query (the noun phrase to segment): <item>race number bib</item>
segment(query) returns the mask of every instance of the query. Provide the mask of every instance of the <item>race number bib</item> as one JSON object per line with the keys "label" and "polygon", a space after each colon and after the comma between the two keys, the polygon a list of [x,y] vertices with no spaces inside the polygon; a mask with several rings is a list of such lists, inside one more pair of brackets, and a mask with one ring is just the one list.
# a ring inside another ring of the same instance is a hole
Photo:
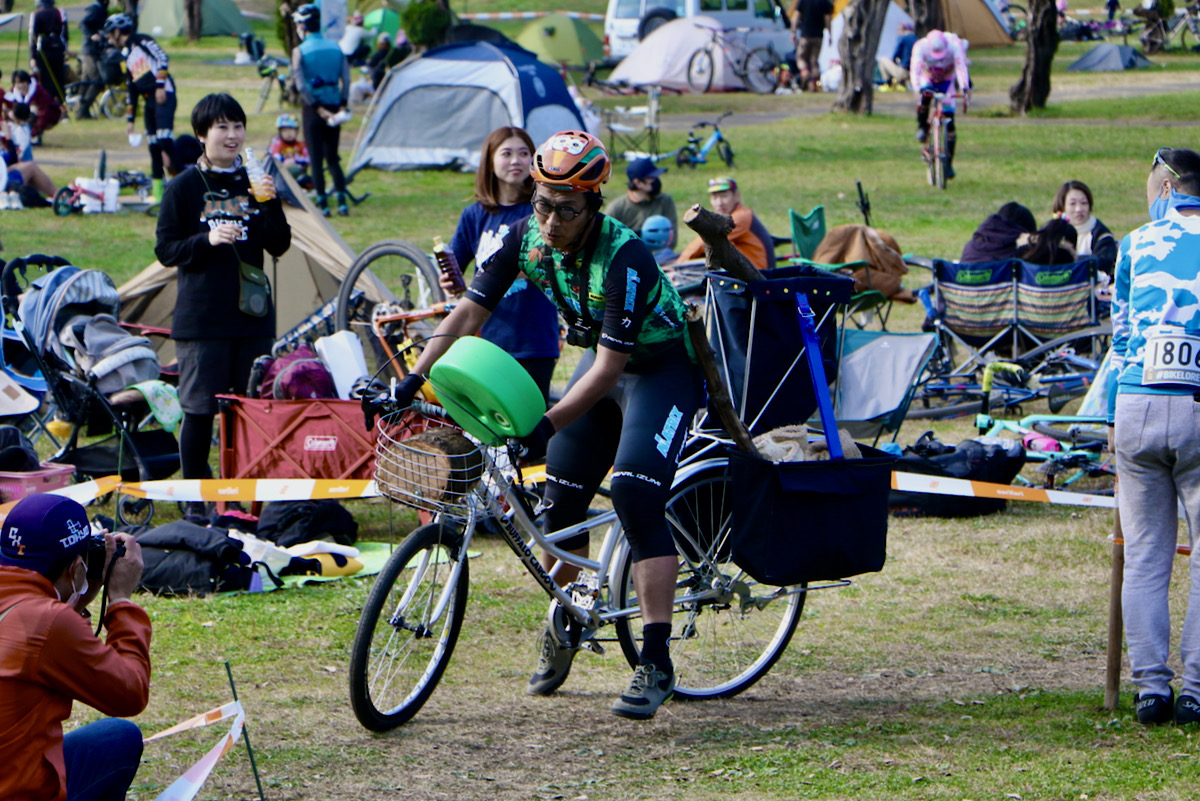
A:
{"label": "race number bib", "polygon": [[1188,334],[1177,328],[1169,327],[1152,328],[1147,334],[1145,347],[1142,386],[1183,385],[1200,390],[1200,335]]}

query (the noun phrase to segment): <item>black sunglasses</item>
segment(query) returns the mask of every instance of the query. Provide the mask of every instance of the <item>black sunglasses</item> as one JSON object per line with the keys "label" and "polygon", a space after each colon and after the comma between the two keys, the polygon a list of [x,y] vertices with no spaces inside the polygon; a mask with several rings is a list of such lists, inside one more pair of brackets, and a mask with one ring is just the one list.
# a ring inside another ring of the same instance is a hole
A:
{"label": "black sunglasses", "polygon": [[573,220],[583,213],[585,209],[580,209],[570,205],[554,205],[547,200],[540,198],[536,198],[532,203],[533,209],[539,216],[548,218],[552,214],[557,214],[563,222],[569,222]]}

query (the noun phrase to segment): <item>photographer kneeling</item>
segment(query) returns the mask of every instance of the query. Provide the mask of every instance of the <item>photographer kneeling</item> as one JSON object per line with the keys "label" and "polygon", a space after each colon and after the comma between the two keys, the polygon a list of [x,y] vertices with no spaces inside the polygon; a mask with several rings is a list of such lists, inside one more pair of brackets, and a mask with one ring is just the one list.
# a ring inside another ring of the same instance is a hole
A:
{"label": "photographer kneeling", "polygon": [[[0,529],[0,751],[7,766],[0,774],[0,798],[37,799],[47,801],[82,798],[123,798],[137,771],[142,750],[142,734],[134,723],[109,717],[81,727],[63,736],[62,723],[70,716],[73,701],[77,699],[109,716],[138,715],[148,704],[150,669],[149,650],[151,627],[147,613],[129,599],[142,574],[141,548],[129,534],[93,534],[84,507],[65,497],[44,494],[27,497],[13,507]],[[107,581],[108,605],[103,617],[108,639],[101,643],[85,618],[87,605]]]}

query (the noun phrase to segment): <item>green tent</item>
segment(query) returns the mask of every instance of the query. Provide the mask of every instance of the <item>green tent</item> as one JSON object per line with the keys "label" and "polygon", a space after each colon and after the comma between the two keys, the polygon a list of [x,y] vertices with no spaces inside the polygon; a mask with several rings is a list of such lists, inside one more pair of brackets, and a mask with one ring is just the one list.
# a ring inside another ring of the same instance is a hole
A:
{"label": "green tent", "polygon": [[536,54],[541,61],[555,65],[583,66],[604,59],[603,46],[601,40],[584,21],[572,18],[560,13],[553,13],[529,23],[516,38],[517,44]]}
{"label": "green tent", "polygon": [[364,18],[363,27],[377,33],[387,33],[394,44],[396,35],[400,27],[400,16],[395,10],[388,9],[377,9],[366,14]]}
{"label": "green tent", "polygon": [[[143,3],[138,19],[138,30],[154,37],[177,37],[185,35],[187,18],[183,0],[153,0]],[[232,0],[204,0],[202,7],[202,36],[236,36],[253,31],[252,27]]]}

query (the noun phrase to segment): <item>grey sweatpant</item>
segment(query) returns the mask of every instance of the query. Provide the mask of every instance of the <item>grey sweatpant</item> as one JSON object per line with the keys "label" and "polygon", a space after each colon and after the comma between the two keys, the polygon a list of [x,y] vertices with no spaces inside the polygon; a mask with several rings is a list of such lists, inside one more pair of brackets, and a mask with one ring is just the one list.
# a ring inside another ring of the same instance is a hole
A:
{"label": "grey sweatpant", "polygon": [[1115,441],[1120,491],[1119,502],[1125,554],[1122,605],[1133,682],[1139,694],[1167,695],[1174,673],[1167,665],[1171,631],[1168,591],[1178,535],[1177,501],[1183,503],[1192,555],[1189,563],[1191,583],[1180,646],[1184,677],[1182,693],[1200,699],[1200,547],[1200,404],[1191,395],[1120,394],[1117,399]]}

